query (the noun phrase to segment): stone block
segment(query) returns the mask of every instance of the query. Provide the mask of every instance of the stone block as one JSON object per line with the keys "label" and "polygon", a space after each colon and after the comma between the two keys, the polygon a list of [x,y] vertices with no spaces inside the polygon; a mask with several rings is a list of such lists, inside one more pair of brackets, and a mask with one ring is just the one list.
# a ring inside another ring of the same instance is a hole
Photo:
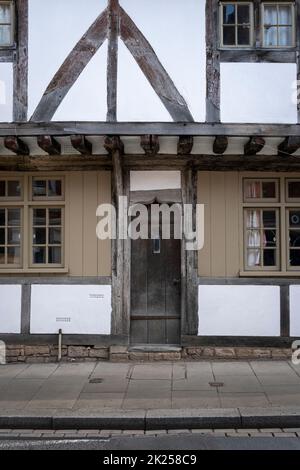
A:
{"label": "stone block", "polygon": [[224,348],[215,348],[215,353],[216,357],[221,358],[232,358],[236,356],[236,354],[234,348],[231,348],[228,347]]}
{"label": "stone block", "polygon": [[50,347],[48,346],[25,346],[24,350],[25,356],[46,356],[50,354]]}
{"label": "stone block", "polygon": [[80,346],[69,346],[68,349],[68,356],[71,358],[84,358],[89,356],[89,349],[88,347]]}
{"label": "stone block", "polygon": [[91,358],[108,359],[109,355],[108,350],[107,348],[98,348],[94,347],[96,348],[91,348],[89,351],[89,357]]}

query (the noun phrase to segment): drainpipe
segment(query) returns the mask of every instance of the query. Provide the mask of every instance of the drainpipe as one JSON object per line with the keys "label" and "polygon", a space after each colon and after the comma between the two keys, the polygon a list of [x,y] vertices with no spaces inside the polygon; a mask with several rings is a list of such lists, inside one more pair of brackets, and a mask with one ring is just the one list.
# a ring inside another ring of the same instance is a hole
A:
{"label": "drainpipe", "polygon": [[62,357],[62,329],[59,329],[58,346],[58,362],[60,362]]}

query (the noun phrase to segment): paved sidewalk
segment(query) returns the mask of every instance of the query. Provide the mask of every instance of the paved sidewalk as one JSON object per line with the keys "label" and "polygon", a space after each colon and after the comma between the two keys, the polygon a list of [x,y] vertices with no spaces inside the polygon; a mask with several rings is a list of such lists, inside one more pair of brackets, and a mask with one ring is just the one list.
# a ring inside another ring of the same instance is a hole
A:
{"label": "paved sidewalk", "polygon": [[300,367],[288,361],[249,361],[237,362],[206,361],[200,362],[155,363],[110,363],[106,362],[66,364],[21,364],[0,366],[0,413],[12,411],[36,412],[40,410],[52,412],[63,410],[83,412],[88,411],[93,412],[123,410],[148,410],[163,409],[167,410],[190,409],[221,409],[247,407],[257,407],[267,409],[274,407],[300,407]]}

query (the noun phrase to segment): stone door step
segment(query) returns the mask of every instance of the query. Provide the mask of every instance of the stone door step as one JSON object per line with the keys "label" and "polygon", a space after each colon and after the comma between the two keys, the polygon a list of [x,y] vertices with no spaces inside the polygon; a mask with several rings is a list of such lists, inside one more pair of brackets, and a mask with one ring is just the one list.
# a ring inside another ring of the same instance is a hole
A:
{"label": "stone door step", "polygon": [[156,353],[154,352],[160,353],[164,353],[181,352],[182,348],[180,346],[176,345],[160,345],[145,344],[141,345],[137,345],[129,347],[129,352],[137,352]]}

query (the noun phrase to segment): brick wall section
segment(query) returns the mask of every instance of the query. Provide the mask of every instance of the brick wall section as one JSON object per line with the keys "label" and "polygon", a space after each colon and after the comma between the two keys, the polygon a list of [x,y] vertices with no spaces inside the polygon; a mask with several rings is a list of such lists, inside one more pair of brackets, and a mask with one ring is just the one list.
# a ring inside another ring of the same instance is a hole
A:
{"label": "brick wall section", "polygon": [[[179,352],[130,352],[127,347],[121,346],[102,347],[84,346],[74,346],[62,346],[62,362],[79,362],[109,360],[113,362],[121,362],[134,361],[138,362],[151,361],[169,361],[190,360],[247,359],[268,359],[272,360],[281,359],[291,359],[292,349],[276,348],[224,347],[190,347],[184,348]],[[26,345],[7,346],[6,357],[8,363],[17,363],[21,362],[32,363],[42,363],[57,362],[58,354],[58,347],[53,345],[30,346]]]}

